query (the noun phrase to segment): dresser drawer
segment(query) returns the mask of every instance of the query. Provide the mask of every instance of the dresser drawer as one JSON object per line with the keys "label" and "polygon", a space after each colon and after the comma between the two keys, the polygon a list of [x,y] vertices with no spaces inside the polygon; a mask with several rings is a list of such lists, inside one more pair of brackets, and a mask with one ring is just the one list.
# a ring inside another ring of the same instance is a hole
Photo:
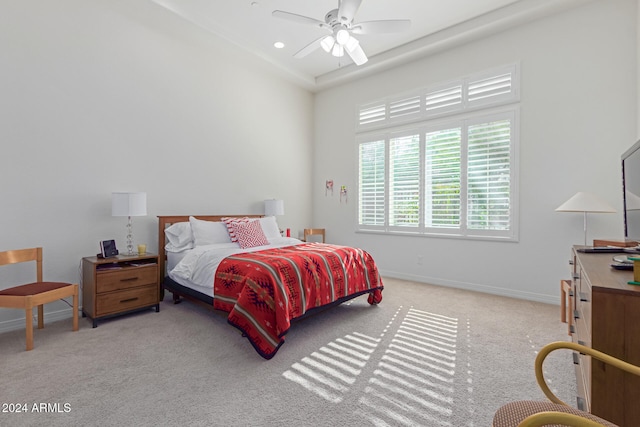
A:
{"label": "dresser drawer", "polygon": [[131,288],[157,283],[157,264],[137,267],[126,267],[118,270],[97,272],[97,276],[96,293],[102,293]]}
{"label": "dresser drawer", "polygon": [[158,288],[156,284],[153,284],[142,287],[97,295],[96,308],[97,310],[96,317],[107,315],[114,313],[122,312],[142,307],[155,305],[158,301]]}

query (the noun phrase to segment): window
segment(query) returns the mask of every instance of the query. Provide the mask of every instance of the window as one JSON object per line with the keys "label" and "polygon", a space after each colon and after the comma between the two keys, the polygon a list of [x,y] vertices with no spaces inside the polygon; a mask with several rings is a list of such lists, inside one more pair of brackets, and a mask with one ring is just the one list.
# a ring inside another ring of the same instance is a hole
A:
{"label": "window", "polygon": [[367,226],[380,227],[384,226],[385,222],[385,141],[383,140],[365,142],[359,145],[360,172],[359,183],[359,224]]}
{"label": "window", "polygon": [[[357,138],[359,151],[358,214],[358,230],[463,237],[491,238],[515,240],[517,236],[516,176],[517,168],[517,133],[518,105],[512,102],[502,106],[506,100],[512,100],[517,88],[513,84],[516,68],[510,73],[499,73],[461,80],[460,84],[447,84],[436,87],[426,95],[421,103],[415,100],[421,97],[397,97],[386,103],[381,101],[361,107],[359,126],[369,126],[371,117],[376,117],[377,132],[360,132]],[[420,115],[420,119],[401,126],[394,124],[394,118]],[[382,121],[389,124],[380,127]],[[423,105],[417,110],[416,104]]]}
{"label": "window", "polygon": [[389,141],[389,225],[393,227],[417,227],[419,223],[419,217],[420,161],[420,140],[419,135],[405,135],[407,136],[392,137]]}

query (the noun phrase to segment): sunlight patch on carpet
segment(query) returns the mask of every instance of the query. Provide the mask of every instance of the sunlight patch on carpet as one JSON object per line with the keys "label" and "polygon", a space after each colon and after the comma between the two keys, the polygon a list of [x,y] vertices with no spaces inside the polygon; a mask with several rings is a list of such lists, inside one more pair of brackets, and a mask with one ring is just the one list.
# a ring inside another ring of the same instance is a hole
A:
{"label": "sunlight patch on carpet", "polygon": [[353,384],[377,346],[380,340],[360,333],[353,333],[337,339],[307,357],[302,358],[299,363],[294,363],[291,368],[283,373],[284,377],[302,386],[309,391],[334,403],[342,401],[344,395],[350,390],[349,386]]}
{"label": "sunlight patch on carpet", "polygon": [[[470,344],[469,321],[460,323],[459,319],[417,309],[413,307],[400,307],[390,319],[377,337],[360,332],[354,332],[335,339],[292,365],[282,376],[299,385],[308,391],[334,404],[355,406],[355,414],[363,419],[364,423],[379,426],[431,426],[458,427],[461,416],[468,420],[473,411],[473,384],[470,357]],[[472,426],[472,422],[464,425]]]}
{"label": "sunlight patch on carpet", "polygon": [[452,417],[455,405],[456,369],[458,361],[458,319],[410,308],[386,348],[359,402],[368,409],[361,411],[361,415],[376,425],[430,425],[453,426]]}
{"label": "sunlight patch on carpet", "polygon": [[296,383],[311,392],[333,403],[338,403],[343,400],[343,396],[349,392],[349,386],[353,385],[360,374],[369,361],[372,355],[381,342],[384,334],[397,315],[397,311],[379,337],[373,337],[360,332],[354,332],[338,338],[322,347],[317,351],[303,358],[299,363],[295,363],[282,375],[287,379]]}

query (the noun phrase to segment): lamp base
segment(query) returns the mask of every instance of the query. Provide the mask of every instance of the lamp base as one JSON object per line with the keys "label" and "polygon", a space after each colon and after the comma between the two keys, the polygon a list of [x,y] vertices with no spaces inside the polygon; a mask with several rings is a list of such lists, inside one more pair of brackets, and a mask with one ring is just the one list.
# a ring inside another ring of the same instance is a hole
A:
{"label": "lamp base", "polygon": [[132,221],[130,216],[128,217],[127,232],[127,254],[130,255],[134,255],[133,246],[132,222]]}

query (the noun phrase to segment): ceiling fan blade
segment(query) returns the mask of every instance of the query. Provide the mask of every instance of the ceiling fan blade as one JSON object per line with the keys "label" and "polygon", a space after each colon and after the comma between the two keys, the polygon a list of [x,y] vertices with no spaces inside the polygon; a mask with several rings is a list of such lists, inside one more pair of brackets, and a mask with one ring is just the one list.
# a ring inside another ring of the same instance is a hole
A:
{"label": "ceiling fan blade", "polygon": [[339,20],[343,23],[351,23],[353,20],[363,0],[340,0],[340,3],[338,12],[338,16]]}
{"label": "ceiling fan blade", "polygon": [[348,54],[354,62],[358,66],[365,63],[369,60],[361,47],[359,43],[356,43],[352,46],[346,44],[346,50]]}
{"label": "ceiling fan blade", "polygon": [[325,22],[309,17],[279,10],[272,11],[272,16],[275,17],[291,21],[300,24],[310,25],[326,29],[331,30],[331,27],[326,24]]}
{"label": "ceiling fan blade", "polygon": [[387,33],[400,32],[408,30],[411,24],[411,20],[381,20],[379,21],[371,21],[354,24],[351,30],[355,34],[374,34]]}
{"label": "ceiling fan blade", "polygon": [[306,56],[314,51],[320,47],[321,47],[321,41],[327,37],[326,35],[325,35],[321,37],[308,44],[308,45],[304,47],[293,55],[296,58],[302,58]]}

